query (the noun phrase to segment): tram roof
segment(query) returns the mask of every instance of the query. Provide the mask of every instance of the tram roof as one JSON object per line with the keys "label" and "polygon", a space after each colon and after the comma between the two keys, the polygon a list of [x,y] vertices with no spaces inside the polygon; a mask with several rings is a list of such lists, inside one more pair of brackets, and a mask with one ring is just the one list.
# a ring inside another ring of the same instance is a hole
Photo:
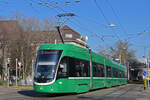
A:
{"label": "tram roof", "polygon": [[[73,56],[74,54],[74,56],[78,56],[81,55],[81,54],[84,55],[84,57],[84,58],[83,57],[83,56],[80,56],[82,58],[87,60],[89,60],[89,53],[88,49],[82,48],[78,46],[76,46],[72,44],[43,44],[40,46],[40,50],[50,50],[48,49],[55,50],[60,50],[71,51],[75,52],[75,54],[68,52],[67,51],[68,55],[69,55],[69,54]],[[104,64],[104,58],[106,62],[106,65],[110,66],[108,65],[110,65],[114,67],[116,67],[120,69],[124,69],[122,70],[126,69],[126,67],[117,63],[117,62],[112,61],[112,60],[101,55],[94,52],[92,52],[92,61],[98,63]],[[76,54],[79,53],[80,53],[80,54]]]}

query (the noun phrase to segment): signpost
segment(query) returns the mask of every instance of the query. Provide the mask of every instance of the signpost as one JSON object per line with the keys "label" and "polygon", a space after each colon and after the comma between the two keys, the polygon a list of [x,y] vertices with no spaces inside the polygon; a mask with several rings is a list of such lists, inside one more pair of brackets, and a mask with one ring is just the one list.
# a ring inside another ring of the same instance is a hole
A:
{"label": "signpost", "polygon": [[10,58],[8,58],[7,61],[7,69],[8,73],[7,71],[8,77],[8,88],[10,84]]}
{"label": "signpost", "polygon": [[16,57],[16,86],[18,86],[17,82],[18,78],[18,73],[17,69],[18,63],[18,59]]}
{"label": "signpost", "polygon": [[149,88],[149,83],[150,77],[148,72],[145,71],[141,74],[143,74],[144,84],[144,90],[147,88],[145,87]]}
{"label": "signpost", "polygon": [[10,84],[10,74],[9,70],[10,68],[9,64],[7,64],[8,76],[8,88]]}
{"label": "signpost", "polygon": [[144,77],[148,75],[148,72],[144,72],[142,73]]}

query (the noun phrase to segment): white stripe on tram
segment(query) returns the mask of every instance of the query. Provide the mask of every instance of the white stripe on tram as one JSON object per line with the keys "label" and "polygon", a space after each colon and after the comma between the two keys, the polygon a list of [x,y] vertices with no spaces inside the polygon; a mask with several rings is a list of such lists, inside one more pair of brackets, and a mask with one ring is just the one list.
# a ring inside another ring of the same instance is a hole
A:
{"label": "white stripe on tram", "polygon": [[93,77],[93,79],[105,79],[105,77]]}
{"label": "white stripe on tram", "polygon": [[90,79],[90,77],[70,77],[67,79]]}

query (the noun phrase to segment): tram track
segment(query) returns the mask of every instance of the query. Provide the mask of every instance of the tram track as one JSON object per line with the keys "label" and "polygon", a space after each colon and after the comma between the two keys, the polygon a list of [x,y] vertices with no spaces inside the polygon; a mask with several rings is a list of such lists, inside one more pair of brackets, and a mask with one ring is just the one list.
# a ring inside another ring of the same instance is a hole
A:
{"label": "tram track", "polygon": [[103,96],[102,94],[101,97],[108,96],[120,97],[124,95],[137,86],[129,85],[131,86],[125,87],[117,87],[120,89],[116,89],[107,93],[106,92]]}
{"label": "tram track", "polygon": [[101,96],[99,97],[108,96],[118,92],[119,91],[123,91],[126,87],[128,85],[124,85],[122,86],[112,87],[110,88],[102,89],[94,91],[89,92],[85,94],[81,94],[81,95],[88,96]]}
{"label": "tram track", "polygon": [[81,99],[81,98],[85,98],[83,99],[87,98],[89,99],[92,98],[94,100],[99,100],[99,98],[114,97],[115,98],[120,97],[124,95],[129,91],[130,91],[131,87],[132,89],[135,88],[131,85],[124,85],[122,86],[121,86],[109,88],[97,90],[93,92],[89,92],[85,94],[78,95],[77,97]]}

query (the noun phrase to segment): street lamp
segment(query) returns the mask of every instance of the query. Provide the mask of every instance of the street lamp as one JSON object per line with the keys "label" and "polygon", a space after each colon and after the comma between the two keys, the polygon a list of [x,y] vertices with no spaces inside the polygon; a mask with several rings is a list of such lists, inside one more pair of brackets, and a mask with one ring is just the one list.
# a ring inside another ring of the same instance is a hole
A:
{"label": "street lamp", "polygon": [[118,58],[114,59],[118,62],[120,62],[120,58]]}
{"label": "street lamp", "polygon": [[115,24],[109,24],[109,27],[112,28],[116,26]]}

